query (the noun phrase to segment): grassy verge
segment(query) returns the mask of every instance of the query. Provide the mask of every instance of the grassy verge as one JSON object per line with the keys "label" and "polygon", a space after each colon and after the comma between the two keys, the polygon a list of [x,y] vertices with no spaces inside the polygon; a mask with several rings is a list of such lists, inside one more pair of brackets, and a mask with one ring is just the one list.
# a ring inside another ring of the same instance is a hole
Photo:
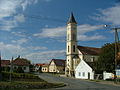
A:
{"label": "grassy verge", "polygon": [[40,82],[34,82],[20,81],[15,81],[13,82],[0,82],[0,90],[20,90],[25,89],[23,90],[34,89],[39,89],[52,88],[62,87],[66,85],[62,83],[54,83]]}
{"label": "grassy verge", "polygon": [[11,77],[12,75],[12,82],[9,82],[10,78],[9,75],[10,77],[10,73],[8,72],[3,72],[3,81],[0,82],[0,90],[23,90],[21,89],[25,90],[29,90],[27,89],[32,90],[49,88],[53,88],[62,87],[66,85],[63,83],[49,83],[45,81],[37,76],[33,74],[19,73],[12,73]]}

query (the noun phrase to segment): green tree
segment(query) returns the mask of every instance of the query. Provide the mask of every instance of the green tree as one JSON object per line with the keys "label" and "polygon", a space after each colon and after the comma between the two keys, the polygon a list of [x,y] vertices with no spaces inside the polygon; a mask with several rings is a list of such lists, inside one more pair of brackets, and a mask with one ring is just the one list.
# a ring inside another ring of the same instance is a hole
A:
{"label": "green tree", "polygon": [[[100,57],[99,58],[97,62],[96,60],[96,72],[98,73],[102,73],[104,71],[110,72],[114,72],[115,70],[115,45],[113,42],[112,44],[108,43],[104,45],[101,49]],[[120,44],[118,45],[116,46],[119,46]]]}

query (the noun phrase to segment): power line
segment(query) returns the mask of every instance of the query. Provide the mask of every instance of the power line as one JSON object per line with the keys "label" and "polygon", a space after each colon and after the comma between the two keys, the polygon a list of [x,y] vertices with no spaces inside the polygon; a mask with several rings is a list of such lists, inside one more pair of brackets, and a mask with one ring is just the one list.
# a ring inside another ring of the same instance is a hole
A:
{"label": "power line", "polygon": [[41,15],[37,16],[39,15],[25,15],[27,14],[23,15],[28,18],[30,18],[38,20],[44,20],[57,22],[64,23],[66,23],[66,21],[61,19],[48,17],[44,16],[39,16]]}

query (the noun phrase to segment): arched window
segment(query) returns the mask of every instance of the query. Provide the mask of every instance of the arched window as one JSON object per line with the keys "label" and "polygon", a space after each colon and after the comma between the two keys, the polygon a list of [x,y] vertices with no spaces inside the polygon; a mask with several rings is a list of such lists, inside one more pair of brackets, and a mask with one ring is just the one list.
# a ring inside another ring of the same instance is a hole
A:
{"label": "arched window", "polygon": [[73,45],[73,52],[75,52],[75,45]]}

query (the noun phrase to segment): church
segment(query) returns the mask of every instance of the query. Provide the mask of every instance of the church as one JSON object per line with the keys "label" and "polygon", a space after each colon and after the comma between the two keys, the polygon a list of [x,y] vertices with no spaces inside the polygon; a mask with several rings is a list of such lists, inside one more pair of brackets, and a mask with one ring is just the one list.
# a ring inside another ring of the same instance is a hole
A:
{"label": "church", "polygon": [[[87,79],[93,79],[94,71],[94,69],[92,63],[97,60],[98,60],[99,55],[100,51],[100,48],[91,47],[79,46],[77,43],[77,23],[74,17],[73,13],[71,13],[71,15],[67,23],[67,33],[66,48],[66,66],[65,75],[68,77],[73,77]],[[92,70],[91,71],[91,72],[88,71]]]}

